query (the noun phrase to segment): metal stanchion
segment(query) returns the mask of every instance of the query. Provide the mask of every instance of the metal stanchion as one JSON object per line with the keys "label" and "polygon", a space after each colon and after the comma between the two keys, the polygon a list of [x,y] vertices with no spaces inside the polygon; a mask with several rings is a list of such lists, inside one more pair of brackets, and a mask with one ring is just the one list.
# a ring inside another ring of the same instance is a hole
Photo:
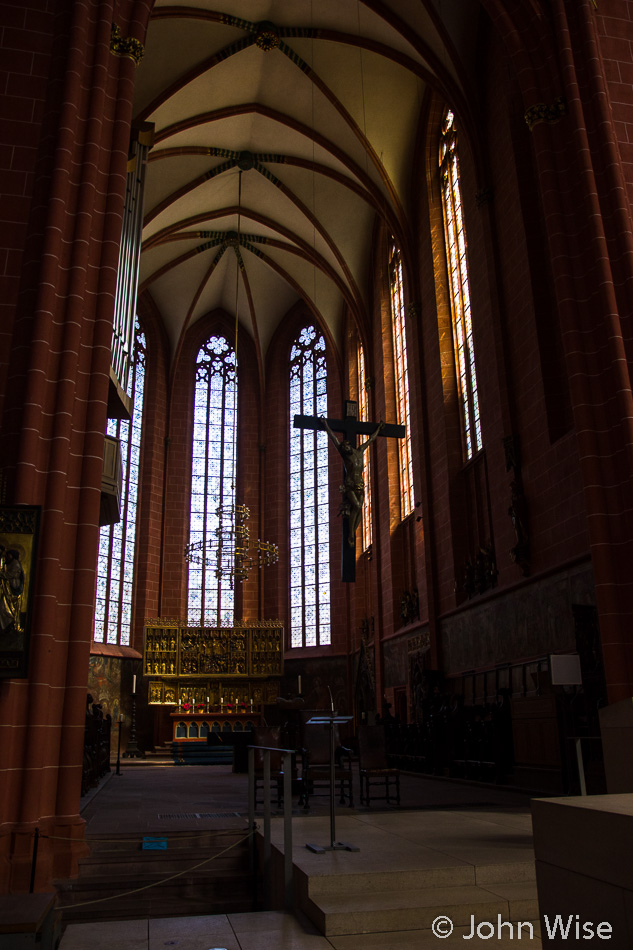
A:
{"label": "metal stanchion", "polygon": [[127,747],[123,757],[126,758],[145,758],[145,753],[140,750],[137,744],[136,737],[136,674],[133,677],[132,704],[132,710],[130,728],[130,735]]}
{"label": "metal stanchion", "polygon": [[283,756],[283,769],[284,777],[283,781],[284,793],[284,885],[285,906],[288,910],[292,909],[294,904],[293,897],[293,867],[292,844],[292,806],[291,793],[292,773],[292,753],[286,751]]}
{"label": "metal stanchion", "polygon": [[121,763],[121,733],[123,717],[120,713],[118,721],[118,741],[117,754],[116,771],[116,775],[121,775],[120,767]]}
{"label": "metal stanchion", "polygon": [[38,850],[39,836],[39,827],[36,827],[34,834],[34,839],[31,870],[30,886],[29,893],[33,895],[34,891]]}
{"label": "metal stanchion", "polygon": [[586,796],[587,794],[582,749],[581,740],[578,736],[575,741],[576,751],[576,755],[579,779],[581,796]]}
{"label": "metal stanchion", "polygon": [[306,725],[323,725],[329,728],[330,739],[330,846],[323,846],[307,843],[306,847],[315,854],[322,854],[327,851],[344,850],[357,853],[360,849],[352,844],[336,841],[335,820],[335,759],[334,736],[334,725],[350,722],[353,717],[349,716],[335,716],[333,712],[332,716],[318,716],[310,719]]}
{"label": "metal stanchion", "polygon": [[264,892],[264,907],[269,908],[271,904],[271,891],[270,887],[271,881],[271,807],[270,784],[270,751],[266,748],[264,751],[263,774],[264,810],[264,841],[263,864]]}

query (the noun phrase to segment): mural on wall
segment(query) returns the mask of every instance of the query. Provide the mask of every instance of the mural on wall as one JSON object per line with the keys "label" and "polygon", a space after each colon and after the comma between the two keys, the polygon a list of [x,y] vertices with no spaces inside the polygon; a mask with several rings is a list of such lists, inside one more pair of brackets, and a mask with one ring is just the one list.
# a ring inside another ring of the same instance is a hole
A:
{"label": "mural on wall", "polygon": [[355,713],[358,723],[373,721],[376,711],[375,662],[375,653],[373,645],[369,647],[363,638],[358,656],[355,663],[354,679],[355,685]]}
{"label": "mural on wall", "polygon": [[447,674],[509,662],[514,657],[527,657],[561,651],[574,651],[576,647],[572,604],[591,604],[595,602],[591,569],[584,566],[542,580],[537,584],[515,591],[444,619],[441,624],[441,647]]}
{"label": "mural on wall", "polygon": [[121,659],[117,657],[98,655],[90,656],[88,683],[87,691],[92,695],[94,703],[100,704],[104,716],[111,715],[113,723],[117,720],[121,710]]}
{"label": "mural on wall", "polygon": [[306,709],[323,710],[330,710],[331,706],[330,693],[331,689],[335,709],[339,714],[347,715],[351,712],[348,708],[347,693],[347,665],[346,660],[320,658],[311,659],[306,666],[296,664],[289,660],[286,664],[286,673],[289,678],[295,676],[294,670],[301,673],[302,681],[302,695],[304,699]]}
{"label": "mural on wall", "polygon": [[408,638],[407,645],[408,682],[410,693],[410,703],[414,722],[421,722],[423,718],[424,705],[429,686],[426,666],[430,649],[430,633],[428,629],[415,636]]}
{"label": "mural on wall", "polygon": [[40,512],[38,506],[20,506],[16,507],[0,507],[0,677],[14,678],[27,676],[32,605],[33,578]]}
{"label": "mural on wall", "polygon": [[384,667],[384,688],[390,688],[400,686],[406,684],[407,680],[407,640],[402,639],[385,643],[383,647]]}

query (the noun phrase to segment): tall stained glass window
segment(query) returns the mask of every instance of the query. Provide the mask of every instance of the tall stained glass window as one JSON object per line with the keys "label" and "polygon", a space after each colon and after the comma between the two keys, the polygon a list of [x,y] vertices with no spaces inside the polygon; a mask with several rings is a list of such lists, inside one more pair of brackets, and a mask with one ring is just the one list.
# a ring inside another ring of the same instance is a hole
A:
{"label": "tall stained glass window", "polygon": [[327,416],[327,374],[325,338],[313,324],[304,328],[293,345],[290,358],[290,640],[292,647],[327,645],[331,643],[330,620],[329,507],[328,492],[328,438],[326,432],[295,429],[293,425],[294,414]]}
{"label": "tall stained glass window", "polygon": [[127,394],[131,397],[133,409],[132,420],[108,420],[107,434],[120,440],[122,464],[121,518],[117,524],[104,526],[100,529],[95,616],[94,641],[129,646],[131,638],[134,562],[136,533],[138,484],[146,358],[146,341],[136,318],[135,323],[135,344]]}
{"label": "tall stained glass window", "polygon": [[406,426],[405,438],[398,440],[401,510],[402,519],[406,518],[414,510],[411,438],[409,387],[402,265],[399,248],[391,241],[389,267],[395,379],[398,424]]}
{"label": "tall stained glass window", "polygon": [[[365,500],[362,511],[362,550],[366,551],[372,545],[372,531],[371,486],[371,460],[367,456],[364,465]],[[360,340],[357,346],[358,391],[359,417],[360,421],[369,421],[369,405],[364,350]]]}
{"label": "tall stained glass window", "polygon": [[482,448],[482,440],[472,327],[467,260],[467,247],[463,219],[455,122],[453,111],[447,110],[442,127],[439,158],[445,231],[445,238],[449,277],[455,361],[457,373],[462,417],[462,426],[465,456],[469,459]]}
{"label": "tall stained glass window", "polygon": [[[217,510],[235,505],[237,409],[237,370],[235,350],[224,337],[211,336],[197,354],[194,413],[190,521],[190,544],[196,544],[215,537],[219,522]],[[209,626],[232,625],[234,617],[234,592],[228,579],[216,576],[215,566],[193,561],[189,563],[188,592],[188,622],[192,625]]]}

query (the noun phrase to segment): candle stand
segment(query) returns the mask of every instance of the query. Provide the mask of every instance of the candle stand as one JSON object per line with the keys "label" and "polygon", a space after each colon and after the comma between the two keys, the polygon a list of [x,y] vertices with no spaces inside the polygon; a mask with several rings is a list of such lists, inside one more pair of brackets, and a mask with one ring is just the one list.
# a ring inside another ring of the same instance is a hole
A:
{"label": "candle stand", "polygon": [[130,731],[129,741],[125,752],[123,755],[124,758],[145,758],[145,753],[138,748],[136,737],[136,693],[133,691],[132,698],[132,709]]}

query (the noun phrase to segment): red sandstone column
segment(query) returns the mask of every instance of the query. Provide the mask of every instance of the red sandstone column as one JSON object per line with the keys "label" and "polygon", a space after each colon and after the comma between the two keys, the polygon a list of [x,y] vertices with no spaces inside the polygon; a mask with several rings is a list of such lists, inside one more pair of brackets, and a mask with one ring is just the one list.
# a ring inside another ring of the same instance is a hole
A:
{"label": "red sandstone column", "polygon": [[[633,401],[621,320],[621,305],[630,297],[630,290],[617,286],[618,261],[611,260],[612,247],[630,257],[630,239],[622,241],[622,221],[631,219],[624,192],[612,178],[622,179],[608,108],[594,114],[596,96],[587,92],[599,85],[600,62],[592,46],[588,20],[594,13],[587,0],[575,3],[568,20],[565,0],[556,0],[555,19],[568,113],[557,126],[537,125],[533,132],[537,166],[541,184],[565,348],[584,487],[606,677],[610,702],[633,696],[633,585],[629,566],[633,561],[633,527],[630,506],[630,486],[633,473]],[[608,175],[602,172],[606,165],[612,166]]]}
{"label": "red sandstone column", "polygon": [[631,278],[632,262],[631,215],[596,36],[596,5],[589,0],[554,0],[552,18],[519,1],[482,0],[508,49],[526,108],[542,103],[548,107],[563,95],[568,110],[557,125],[542,123],[533,128],[534,154],[541,192],[563,338],[585,496],[606,678],[611,703],[633,695],[633,583],[629,566],[633,561],[633,515],[630,502],[630,487],[633,474],[633,403],[626,347],[630,344]]}
{"label": "red sandstone column", "polygon": [[[9,403],[5,423],[16,471],[10,501],[42,505],[42,521],[36,573],[29,679],[2,684],[0,699],[5,775],[0,832],[0,890],[24,891],[29,883],[31,839],[27,836],[37,824],[42,832],[80,841],[84,832],[79,813],[87,671],[92,630],[103,441],[105,431],[113,304],[131,115],[134,65],[110,52],[110,34],[113,21],[126,33],[123,4],[77,0],[60,13],[58,56],[63,59],[64,90],[58,101],[53,97],[50,119],[53,166],[42,215],[43,221],[36,310],[17,315],[13,366],[27,366],[26,375],[9,379],[8,394],[20,392],[24,406]],[[49,889],[53,877],[73,874],[82,845],[42,838],[35,888]]]}

